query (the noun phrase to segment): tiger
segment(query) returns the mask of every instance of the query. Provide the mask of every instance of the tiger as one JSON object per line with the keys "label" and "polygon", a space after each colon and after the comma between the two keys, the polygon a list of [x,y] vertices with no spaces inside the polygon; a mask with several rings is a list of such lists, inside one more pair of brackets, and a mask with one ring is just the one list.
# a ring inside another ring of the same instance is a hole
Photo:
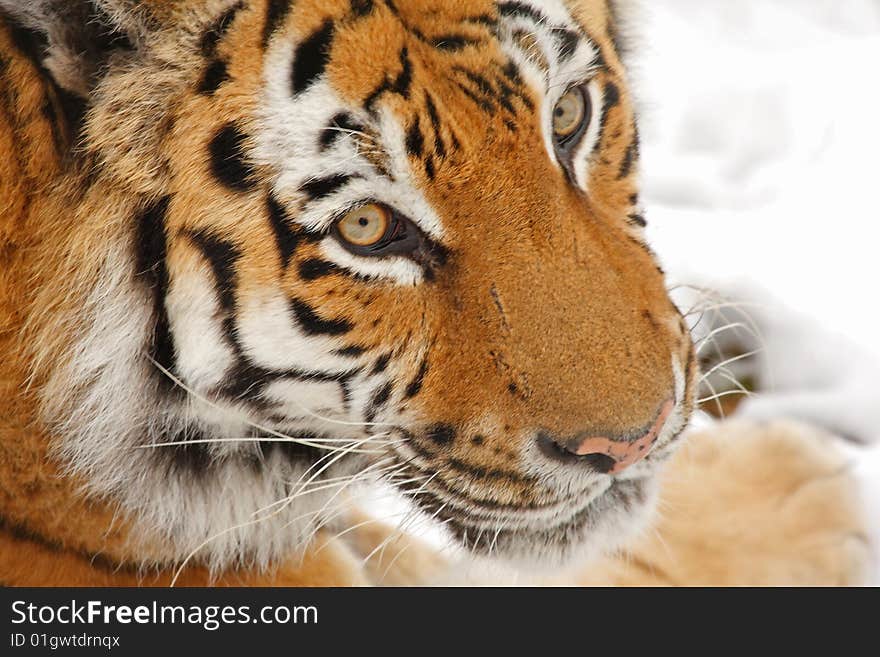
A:
{"label": "tiger", "polygon": [[[12,586],[367,585],[445,581],[455,569],[441,551],[370,514],[361,485],[387,484],[472,558],[547,571],[550,580],[573,566],[572,583],[689,583],[712,582],[856,583],[862,571],[861,525],[852,485],[824,439],[797,425],[726,426],[680,445],[696,406],[700,367],[687,319],[670,298],[663,269],[647,242],[638,182],[640,151],[636,100],[629,84],[634,6],[619,0],[0,0],[0,208],[0,582]],[[686,555],[686,569],[676,574],[658,560],[664,550]],[[667,503],[656,548],[648,532],[658,501]],[[782,510],[774,502],[803,489],[806,497]]]}

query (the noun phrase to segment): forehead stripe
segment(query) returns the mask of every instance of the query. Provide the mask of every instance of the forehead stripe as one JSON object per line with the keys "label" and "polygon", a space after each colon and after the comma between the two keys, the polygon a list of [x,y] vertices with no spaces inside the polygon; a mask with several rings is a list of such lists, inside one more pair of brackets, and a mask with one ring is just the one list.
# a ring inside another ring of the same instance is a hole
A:
{"label": "forehead stripe", "polygon": [[274,34],[279,28],[286,18],[290,11],[293,0],[270,0],[268,3],[264,28],[262,38],[262,44],[265,49]]}
{"label": "forehead stripe", "polygon": [[327,19],[322,26],[296,48],[292,79],[293,93],[298,94],[304,91],[323,74],[329,60],[329,54],[334,31],[334,26],[332,20]]}

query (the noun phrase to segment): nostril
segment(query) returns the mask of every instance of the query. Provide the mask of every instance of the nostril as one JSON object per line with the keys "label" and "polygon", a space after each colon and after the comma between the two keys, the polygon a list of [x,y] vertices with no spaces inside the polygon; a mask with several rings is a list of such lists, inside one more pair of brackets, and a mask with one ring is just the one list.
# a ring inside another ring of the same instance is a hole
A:
{"label": "nostril", "polygon": [[605,474],[619,474],[648,455],[658,439],[663,428],[674,407],[674,400],[669,400],[663,405],[654,421],[648,426],[620,435],[592,435],[583,432],[579,437],[567,439],[554,436],[546,432],[539,432],[536,438],[541,452],[551,459],[568,464],[587,464],[593,471]]}
{"label": "nostril", "polygon": [[587,464],[601,474],[609,474],[617,465],[617,461],[611,457],[605,454],[591,454],[578,457],[578,460]]}
{"label": "nostril", "polygon": [[537,443],[540,450],[545,456],[555,461],[570,465],[585,465],[597,472],[603,474],[608,474],[616,467],[617,461],[612,457],[603,453],[579,454],[564,443],[558,441],[545,432],[540,432],[537,437]]}

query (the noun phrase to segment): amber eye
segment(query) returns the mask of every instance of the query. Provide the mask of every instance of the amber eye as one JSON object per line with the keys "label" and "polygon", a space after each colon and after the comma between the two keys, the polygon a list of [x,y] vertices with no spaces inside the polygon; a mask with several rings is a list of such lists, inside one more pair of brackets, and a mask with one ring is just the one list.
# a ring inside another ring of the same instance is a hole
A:
{"label": "amber eye", "polygon": [[590,112],[589,101],[586,90],[580,86],[571,89],[562,96],[554,109],[553,116],[553,126],[554,134],[558,142],[565,143],[573,139],[581,133],[590,119]]}
{"label": "amber eye", "polygon": [[386,239],[391,225],[391,214],[388,209],[372,202],[349,211],[338,220],[336,226],[339,236],[346,242],[355,247],[369,247],[377,245]]}

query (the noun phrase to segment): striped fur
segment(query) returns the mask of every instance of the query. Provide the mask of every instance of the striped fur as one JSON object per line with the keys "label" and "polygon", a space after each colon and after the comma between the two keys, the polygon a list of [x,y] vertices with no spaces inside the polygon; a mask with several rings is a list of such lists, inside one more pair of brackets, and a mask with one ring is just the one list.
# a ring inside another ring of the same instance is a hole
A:
{"label": "striped fur", "polygon": [[[670,455],[691,410],[696,367],[690,338],[643,236],[644,218],[638,203],[638,137],[615,14],[603,0],[502,1],[426,0],[209,0],[188,2],[92,0],[70,3],[1,1],[0,83],[4,90],[0,130],[15,158],[4,164],[2,197],[12,199],[0,222],[0,352],[13,355],[0,369],[6,407],[0,443],[52,475],[34,484],[34,471],[3,461],[3,522],[80,553],[102,554],[115,563],[169,567],[191,558],[210,569],[266,567],[307,549],[317,532],[346,528],[341,482],[379,477],[394,483],[472,549],[521,560],[566,559],[618,543],[651,508],[657,465]],[[536,435],[626,434],[651,423],[670,397],[676,405],[653,456],[622,478],[556,461],[539,450]],[[333,223],[343,212],[365,202],[382,202],[403,217],[415,237],[411,251],[380,257],[357,255],[338,241]],[[583,84],[594,114],[581,139],[563,155],[554,143],[551,114],[561,95]]]}

